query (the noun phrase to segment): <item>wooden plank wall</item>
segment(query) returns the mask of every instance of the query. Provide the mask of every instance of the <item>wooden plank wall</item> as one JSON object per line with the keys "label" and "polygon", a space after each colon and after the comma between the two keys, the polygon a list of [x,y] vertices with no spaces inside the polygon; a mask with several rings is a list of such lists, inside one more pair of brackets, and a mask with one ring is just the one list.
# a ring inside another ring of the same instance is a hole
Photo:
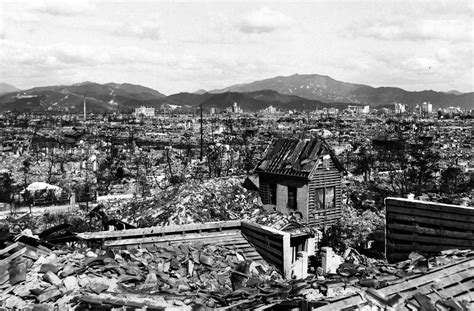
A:
{"label": "wooden plank wall", "polygon": [[403,260],[407,258],[410,252],[415,251],[428,254],[432,253],[436,253],[442,250],[457,248],[460,249],[474,249],[474,208],[437,203],[396,198],[385,198],[386,218],[386,247],[387,259],[391,262],[395,262]]}
{"label": "wooden plank wall", "polygon": [[269,183],[274,182],[275,182],[275,180],[271,180],[268,178],[262,176],[259,181],[259,194],[263,204],[270,204],[270,190]]}
{"label": "wooden plank wall", "polygon": [[[335,168],[331,160],[330,170],[318,169],[311,178],[309,185],[309,217],[308,221],[311,226],[320,227],[329,226],[335,224],[341,215],[342,200],[341,177],[341,172]],[[316,209],[316,189],[327,187],[331,187],[335,186],[336,205],[335,209]]]}
{"label": "wooden plank wall", "polygon": [[284,276],[288,278],[291,277],[291,257],[290,234],[285,232],[268,227],[262,226],[246,221],[242,221],[241,230],[243,236],[254,246],[257,251],[267,262],[272,264],[281,271]]}
{"label": "wooden plank wall", "polygon": [[77,237],[90,241],[100,241],[121,239],[153,237],[170,235],[174,235],[178,233],[185,234],[194,233],[211,232],[218,231],[220,232],[228,230],[235,230],[240,229],[240,221],[224,221],[222,222],[213,222],[192,224],[180,225],[159,226],[143,228],[114,231],[109,231],[89,232],[79,233]]}

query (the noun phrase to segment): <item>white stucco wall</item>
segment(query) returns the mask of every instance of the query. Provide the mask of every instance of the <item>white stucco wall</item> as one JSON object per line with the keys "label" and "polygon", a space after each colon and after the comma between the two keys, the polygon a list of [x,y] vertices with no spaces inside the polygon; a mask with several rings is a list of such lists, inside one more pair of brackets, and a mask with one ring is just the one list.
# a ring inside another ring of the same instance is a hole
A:
{"label": "white stucco wall", "polygon": [[276,210],[280,211],[287,214],[292,213],[298,211],[302,213],[303,220],[308,221],[308,203],[309,199],[308,192],[309,186],[305,185],[297,188],[297,209],[295,210],[287,208],[288,198],[288,187],[285,185],[277,184],[277,201]]}

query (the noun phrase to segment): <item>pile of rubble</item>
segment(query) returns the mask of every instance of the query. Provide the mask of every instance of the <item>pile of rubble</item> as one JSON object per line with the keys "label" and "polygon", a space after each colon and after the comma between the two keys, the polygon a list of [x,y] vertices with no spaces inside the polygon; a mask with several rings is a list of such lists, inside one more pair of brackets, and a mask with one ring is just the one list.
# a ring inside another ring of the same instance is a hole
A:
{"label": "pile of rubble", "polygon": [[105,203],[105,209],[110,216],[139,227],[144,227],[160,225],[176,225],[214,221],[221,221],[245,219],[277,228],[288,222],[292,217],[276,212],[267,212],[257,204],[257,194],[242,187],[243,178],[237,177],[227,177],[202,180],[190,179],[181,184],[173,186],[151,198],[141,199],[135,199],[127,201]]}
{"label": "pile of rubble", "polygon": [[2,262],[0,273],[0,307],[11,308],[42,307],[49,310],[56,306],[62,311],[82,304],[91,305],[111,305],[168,307],[200,305],[210,307],[229,305],[252,295],[255,297],[261,284],[274,284],[281,287],[284,283],[279,273],[266,264],[246,261],[241,254],[222,246],[195,244],[181,244],[177,246],[138,248],[122,251],[82,249],[49,251],[32,247],[21,243],[16,243],[2,250],[0,255],[8,255]]}

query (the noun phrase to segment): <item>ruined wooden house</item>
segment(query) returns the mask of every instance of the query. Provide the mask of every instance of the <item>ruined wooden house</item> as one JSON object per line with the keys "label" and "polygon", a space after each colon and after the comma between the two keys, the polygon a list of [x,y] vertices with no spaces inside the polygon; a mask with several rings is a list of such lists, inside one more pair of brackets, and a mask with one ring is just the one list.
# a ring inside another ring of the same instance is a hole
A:
{"label": "ruined wooden house", "polygon": [[268,147],[261,161],[254,172],[258,177],[258,188],[262,203],[266,206],[285,213],[293,214],[312,226],[317,227],[324,227],[332,225],[341,217],[341,188],[344,169],[327,143],[321,138],[299,140],[295,139],[276,139]]}

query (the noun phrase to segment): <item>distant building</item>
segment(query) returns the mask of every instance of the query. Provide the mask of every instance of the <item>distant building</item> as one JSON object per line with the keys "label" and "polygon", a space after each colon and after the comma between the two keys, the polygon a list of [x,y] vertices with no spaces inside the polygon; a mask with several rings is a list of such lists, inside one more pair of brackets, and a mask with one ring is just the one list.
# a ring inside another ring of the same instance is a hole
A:
{"label": "distant building", "polygon": [[324,109],[312,111],[312,114],[320,118],[327,117],[337,117],[338,113],[339,113],[339,109],[335,108],[322,108]]}
{"label": "distant building", "polygon": [[331,108],[327,109],[325,108],[324,110],[327,115],[333,116],[337,116],[337,115],[339,111],[339,109],[337,108]]}
{"label": "distant building", "polygon": [[454,114],[461,113],[462,111],[460,107],[454,107],[450,106],[452,107],[445,108],[445,113],[450,114]]}
{"label": "distant building", "polygon": [[370,106],[366,105],[365,106],[361,106],[349,105],[347,109],[350,111],[354,114],[358,115],[363,114],[368,114],[370,110]]}
{"label": "distant building", "polygon": [[210,110],[210,114],[212,115],[217,114],[217,108],[215,107],[211,107]]}
{"label": "distant building", "polygon": [[135,109],[134,115],[137,116],[153,117],[155,114],[155,108],[150,108],[142,106],[140,107]]}
{"label": "distant building", "polygon": [[401,103],[394,103],[394,107],[395,113],[399,114],[402,113],[406,112],[406,105]]}
{"label": "distant building", "polygon": [[272,114],[277,113],[277,109],[271,105],[261,111],[263,113]]}
{"label": "distant building", "polygon": [[432,113],[432,105],[429,101],[427,102],[423,102],[421,105],[421,112],[424,113]]}
{"label": "distant building", "polygon": [[243,112],[242,108],[238,106],[237,102],[235,102],[234,101],[233,106],[227,108],[226,111],[232,113],[241,113]]}

